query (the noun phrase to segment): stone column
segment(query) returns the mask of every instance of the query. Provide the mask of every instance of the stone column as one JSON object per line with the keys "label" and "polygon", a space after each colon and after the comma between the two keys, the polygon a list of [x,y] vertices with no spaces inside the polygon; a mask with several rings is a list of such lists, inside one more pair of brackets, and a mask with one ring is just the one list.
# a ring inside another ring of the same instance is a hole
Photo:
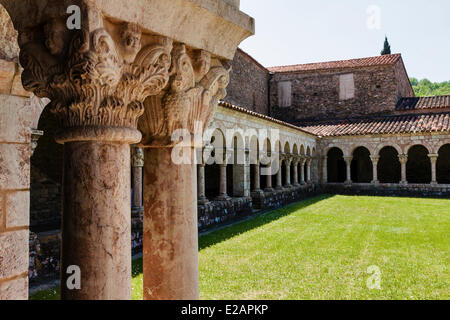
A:
{"label": "stone column", "polygon": [[439,155],[440,154],[429,154],[428,157],[430,158],[431,164],[431,172],[432,174],[431,185],[436,185],[438,184],[437,180],[437,176],[436,165]]}
{"label": "stone column", "polygon": [[328,174],[327,169],[328,161],[327,163],[328,158],[326,155],[322,160],[322,182],[323,184],[327,184],[328,182]]}
{"label": "stone column", "polygon": [[351,175],[351,165],[353,158],[352,156],[346,156],[345,155],[344,160],[346,163],[346,176],[347,178],[345,182],[346,185],[350,185],[352,184]]}
{"label": "stone column", "polygon": [[259,161],[255,164],[254,169],[254,188],[253,192],[261,192],[260,177],[260,163]]}
{"label": "stone column", "polygon": [[298,157],[295,157],[293,161],[294,175],[293,184],[296,188],[297,187],[299,186],[298,179],[298,167],[299,161]]}
{"label": "stone column", "polygon": [[377,185],[379,184],[378,177],[378,164],[380,157],[378,156],[370,156],[372,162],[373,168],[373,179],[371,183],[375,185]]}
{"label": "stone column", "polygon": [[[146,150],[146,157],[144,173],[144,246],[143,266],[144,299],[167,300],[190,300],[199,298],[197,207],[197,186],[196,165],[193,160],[194,148],[200,148],[194,138],[194,133],[202,134],[209,124],[211,120],[218,101],[226,96],[225,89],[229,82],[228,71],[222,66],[222,62],[204,51],[188,50],[185,45],[176,44],[172,51],[172,73],[167,92],[160,96],[154,96],[145,101],[145,112],[138,126],[144,134],[141,144]],[[221,177],[221,198],[226,199],[226,160],[220,165]]]}
{"label": "stone column", "polygon": [[405,186],[408,184],[407,179],[406,170],[406,166],[408,159],[408,155],[404,154],[402,154],[398,156],[401,164],[401,180],[400,184]]}
{"label": "stone column", "polygon": [[276,176],[276,190],[283,190],[282,181],[282,164],[284,160],[280,158],[279,162],[280,164],[279,169]]}
{"label": "stone column", "polygon": [[207,203],[209,203],[209,201],[206,197],[205,190],[205,164],[202,163],[198,165],[197,170],[198,191],[198,204],[203,205]]}
{"label": "stone column", "polygon": [[311,180],[311,168],[312,158],[307,158],[306,163],[307,174],[306,175],[306,181],[309,185],[312,181]]}
{"label": "stone column", "polygon": [[[272,179],[272,175],[268,174],[270,175],[266,175],[266,187],[264,191],[267,192],[273,192]],[[267,168],[270,173],[271,171],[271,165],[269,165],[265,168]]]}
{"label": "stone column", "polygon": [[142,179],[144,163],[144,154],[142,148],[134,146],[132,148],[132,159],[133,181],[133,191],[132,208],[132,212],[137,213],[143,213],[142,196],[143,179]]}
{"label": "stone column", "polygon": [[306,184],[305,177],[305,170],[306,158],[302,157],[300,161],[301,175],[301,182],[300,180],[301,185],[305,185]]}
{"label": "stone column", "polygon": [[287,188],[291,188],[291,175],[290,168],[292,163],[292,159],[290,157],[286,157],[285,161],[286,167],[286,174],[285,172],[286,178],[286,183],[285,187]]}

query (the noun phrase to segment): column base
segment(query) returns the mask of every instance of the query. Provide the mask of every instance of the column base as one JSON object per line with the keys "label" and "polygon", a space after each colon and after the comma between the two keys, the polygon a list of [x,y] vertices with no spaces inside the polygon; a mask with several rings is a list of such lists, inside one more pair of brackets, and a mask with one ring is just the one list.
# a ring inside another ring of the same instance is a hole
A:
{"label": "column base", "polygon": [[217,201],[230,201],[232,198],[227,195],[221,195],[217,197],[214,199]]}
{"label": "column base", "polygon": [[210,201],[205,197],[200,197],[198,200],[198,205],[204,205],[209,203]]}
{"label": "column base", "polygon": [[432,181],[430,184],[431,186],[436,187],[438,186],[438,182],[436,181]]}
{"label": "column base", "polygon": [[408,182],[406,181],[401,181],[400,183],[400,187],[401,186],[405,187],[408,186]]}
{"label": "column base", "polygon": [[258,189],[253,191],[252,190],[251,195],[260,195],[264,194],[264,191],[260,189]]}
{"label": "column base", "polygon": [[350,180],[351,181],[347,181],[349,180],[345,181],[344,185],[347,187],[351,187],[353,182]]}
{"label": "column base", "polygon": [[280,191],[284,190],[283,186],[277,186],[275,189],[275,190]]}
{"label": "column base", "polygon": [[268,192],[271,193],[275,191],[275,189],[273,188],[266,188],[265,187],[264,192]]}
{"label": "column base", "polygon": [[377,180],[373,180],[372,182],[371,180],[371,184],[374,184],[372,185],[377,186],[381,183]]}

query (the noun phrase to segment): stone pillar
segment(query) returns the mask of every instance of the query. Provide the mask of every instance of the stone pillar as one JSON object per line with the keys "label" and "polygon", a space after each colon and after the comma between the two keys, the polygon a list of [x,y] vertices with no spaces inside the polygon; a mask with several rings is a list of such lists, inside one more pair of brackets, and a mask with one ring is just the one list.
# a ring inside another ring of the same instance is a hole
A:
{"label": "stone pillar", "polygon": [[[164,95],[151,97],[145,101],[145,113],[138,125],[144,136],[141,144],[146,150],[146,158],[144,170],[144,248],[143,265],[144,299],[165,300],[191,300],[199,298],[197,207],[197,186],[196,165],[194,161],[194,148],[199,149],[203,142],[194,140],[194,133],[201,134],[208,126],[212,118],[218,101],[226,96],[225,89],[229,82],[229,75],[220,60],[203,51],[189,50],[183,44],[175,44],[172,53],[172,73],[167,91]],[[220,187],[222,200],[226,199],[226,172],[227,156],[220,165],[221,183]],[[184,129],[181,137],[171,137]]]}
{"label": "stone pillar", "polygon": [[406,170],[406,166],[408,159],[408,155],[404,154],[402,154],[398,156],[401,164],[401,180],[400,184],[405,186],[408,184],[407,179]]}
{"label": "stone pillar", "polygon": [[297,187],[299,186],[298,179],[298,167],[299,161],[298,157],[295,157],[293,161],[293,167],[294,171],[293,184],[296,188]]}
{"label": "stone pillar", "polygon": [[292,163],[292,159],[290,157],[286,157],[285,161],[286,165],[286,183],[285,187],[287,188],[291,188],[291,175],[290,168]]}
{"label": "stone pillar", "polygon": [[378,156],[370,156],[372,162],[373,168],[373,179],[371,183],[375,185],[377,185],[379,184],[378,177],[378,164],[380,157]]}
{"label": "stone pillar", "polygon": [[326,155],[322,160],[322,182],[323,184],[327,184],[328,182],[328,174],[327,169],[328,161],[327,163],[328,158]]}
{"label": "stone pillar", "polygon": [[203,205],[207,203],[209,203],[209,201],[206,197],[205,188],[205,164],[202,163],[198,165],[197,170],[198,191],[198,204]]}
{"label": "stone pillar", "polygon": [[276,176],[276,190],[283,190],[282,181],[282,164],[284,160],[283,159],[279,159],[280,163],[279,169]]}
{"label": "stone pillar", "polygon": [[132,148],[132,159],[133,181],[133,188],[132,211],[134,213],[143,213],[142,196],[143,180],[144,154],[142,148],[134,146]]}
{"label": "stone pillar", "polygon": [[351,175],[351,165],[353,158],[352,156],[346,156],[345,155],[344,160],[346,163],[346,176],[347,178],[345,182],[346,185],[350,185],[352,184]]}
{"label": "stone pillar", "polygon": [[260,165],[259,161],[255,164],[254,169],[254,190],[252,191],[257,192],[261,192],[260,177]]}
{"label": "stone pillar", "polygon": [[305,170],[306,158],[302,157],[300,161],[301,175],[301,182],[300,180],[301,185],[305,185],[306,184],[305,177]]}
{"label": "stone pillar", "polygon": [[[272,175],[268,174],[270,175],[266,175],[266,187],[265,192],[273,192],[272,179]],[[271,172],[271,165],[268,165],[266,169],[268,169],[268,172]]]}
{"label": "stone pillar", "polygon": [[306,163],[307,174],[306,175],[306,181],[309,185],[312,182],[311,177],[311,168],[312,158],[307,158]]}
{"label": "stone pillar", "polygon": [[438,184],[437,180],[437,176],[436,165],[439,155],[440,154],[429,154],[428,157],[430,158],[431,164],[431,172],[432,174],[431,185],[436,185]]}
{"label": "stone pillar", "polygon": [[219,164],[220,174],[220,178],[219,195],[216,199],[216,200],[221,201],[225,201],[230,200],[230,198],[227,193],[227,164],[225,163],[221,164]]}

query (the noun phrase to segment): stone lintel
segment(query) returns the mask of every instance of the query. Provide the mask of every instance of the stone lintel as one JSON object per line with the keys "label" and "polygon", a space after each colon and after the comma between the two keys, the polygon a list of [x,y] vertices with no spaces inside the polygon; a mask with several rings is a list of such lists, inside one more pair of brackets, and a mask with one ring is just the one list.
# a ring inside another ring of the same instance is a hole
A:
{"label": "stone lintel", "polygon": [[255,30],[255,20],[239,10],[238,1],[210,0],[135,0],[131,1],[113,0],[63,0],[50,2],[38,0],[29,0],[25,6],[21,1],[9,0],[0,0],[0,4],[4,5],[10,15],[16,29],[22,30],[40,25],[54,18],[66,15],[67,8],[72,5],[95,7],[102,13],[103,17],[114,23],[119,22],[132,22],[138,24],[142,29],[144,33],[150,33],[167,37],[195,48],[205,50],[220,58],[232,60],[238,45],[245,39],[254,34]]}

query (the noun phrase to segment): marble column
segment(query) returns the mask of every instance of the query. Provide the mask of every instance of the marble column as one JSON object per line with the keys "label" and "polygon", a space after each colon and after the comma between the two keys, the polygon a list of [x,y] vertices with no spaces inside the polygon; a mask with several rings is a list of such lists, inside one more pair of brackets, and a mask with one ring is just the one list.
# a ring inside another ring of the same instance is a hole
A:
{"label": "marble column", "polygon": [[198,191],[198,204],[203,205],[207,203],[209,203],[209,201],[206,197],[205,186],[205,164],[202,163],[198,165],[197,170]]}
{"label": "marble column", "polygon": [[401,164],[401,180],[400,184],[405,186],[408,184],[407,179],[406,165],[408,160],[408,155],[404,154],[402,154],[398,156]]}
{"label": "marble column", "polygon": [[438,184],[437,179],[437,175],[436,166],[439,155],[440,154],[429,154],[428,157],[430,158],[431,164],[431,175],[432,173],[431,181],[431,185],[436,185]]}
{"label": "marble column", "polygon": [[143,149],[135,146],[132,149],[132,159],[133,181],[133,191],[132,208],[132,212],[138,214],[143,212],[142,196],[143,180],[144,154]]}
{"label": "marble column", "polygon": [[378,177],[378,164],[380,157],[378,156],[370,156],[372,162],[373,170],[373,179],[371,183],[374,185],[378,185],[379,184]]}
{"label": "marble column", "polygon": [[347,176],[345,183],[346,185],[350,185],[352,184],[351,173],[351,165],[353,158],[353,156],[346,156],[345,155],[344,160],[346,164],[346,178]]}
{"label": "marble column", "polygon": [[302,157],[300,161],[301,175],[301,182],[300,180],[301,185],[305,185],[306,184],[305,177],[305,170],[306,158]]}
{"label": "marble column", "polygon": [[254,188],[253,192],[261,192],[260,177],[260,165],[259,160],[254,166]]}
{"label": "marble column", "polygon": [[282,164],[284,160],[282,159],[278,160],[280,161],[280,163],[279,169],[276,176],[276,190],[283,190],[282,181]]}
{"label": "marble column", "polygon": [[[144,173],[144,219],[143,282],[144,300],[194,300],[199,298],[198,242],[197,217],[197,178],[194,150],[200,148],[203,141],[197,142],[194,133],[202,133],[209,125],[218,101],[226,96],[225,89],[229,82],[229,73],[222,65],[222,61],[203,51],[190,50],[181,44],[175,44],[171,54],[173,68],[167,91],[164,96],[155,96],[145,101],[145,112],[139,125],[144,135],[141,144],[146,148]],[[220,187],[222,198],[226,197],[226,158],[224,163],[219,165],[221,176]]]}
{"label": "marble column", "polygon": [[293,166],[294,171],[293,173],[294,175],[293,180],[293,184],[296,188],[297,187],[299,186],[298,179],[298,167],[299,161],[297,156],[293,161]]}
{"label": "marble column", "polygon": [[306,167],[307,171],[306,178],[307,183],[310,184],[312,182],[311,177],[311,170],[312,158],[308,158],[306,161]]}
{"label": "marble column", "polygon": [[328,182],[328,173],[327,169],[328,163],[328,157],[326,156],[322,158],[322,182],[323,184],[327,184]]}
{"label": "marble column", "polygon": [[287,158],[285,159],[286,169],[285,175],[286,181],[285,188],[290,188],[292,187],[291,182],[291,168],[292,160],[291,158]]}
{"label": "marble column", "polygon": [[[266,176],[266,187],[264,191],[267,192],[273,192],[272,180],[272,176],[273,175],[269,174],[267,175]],[[271,172],[271,165],[268,165],[266,168],[268,172]]]}

